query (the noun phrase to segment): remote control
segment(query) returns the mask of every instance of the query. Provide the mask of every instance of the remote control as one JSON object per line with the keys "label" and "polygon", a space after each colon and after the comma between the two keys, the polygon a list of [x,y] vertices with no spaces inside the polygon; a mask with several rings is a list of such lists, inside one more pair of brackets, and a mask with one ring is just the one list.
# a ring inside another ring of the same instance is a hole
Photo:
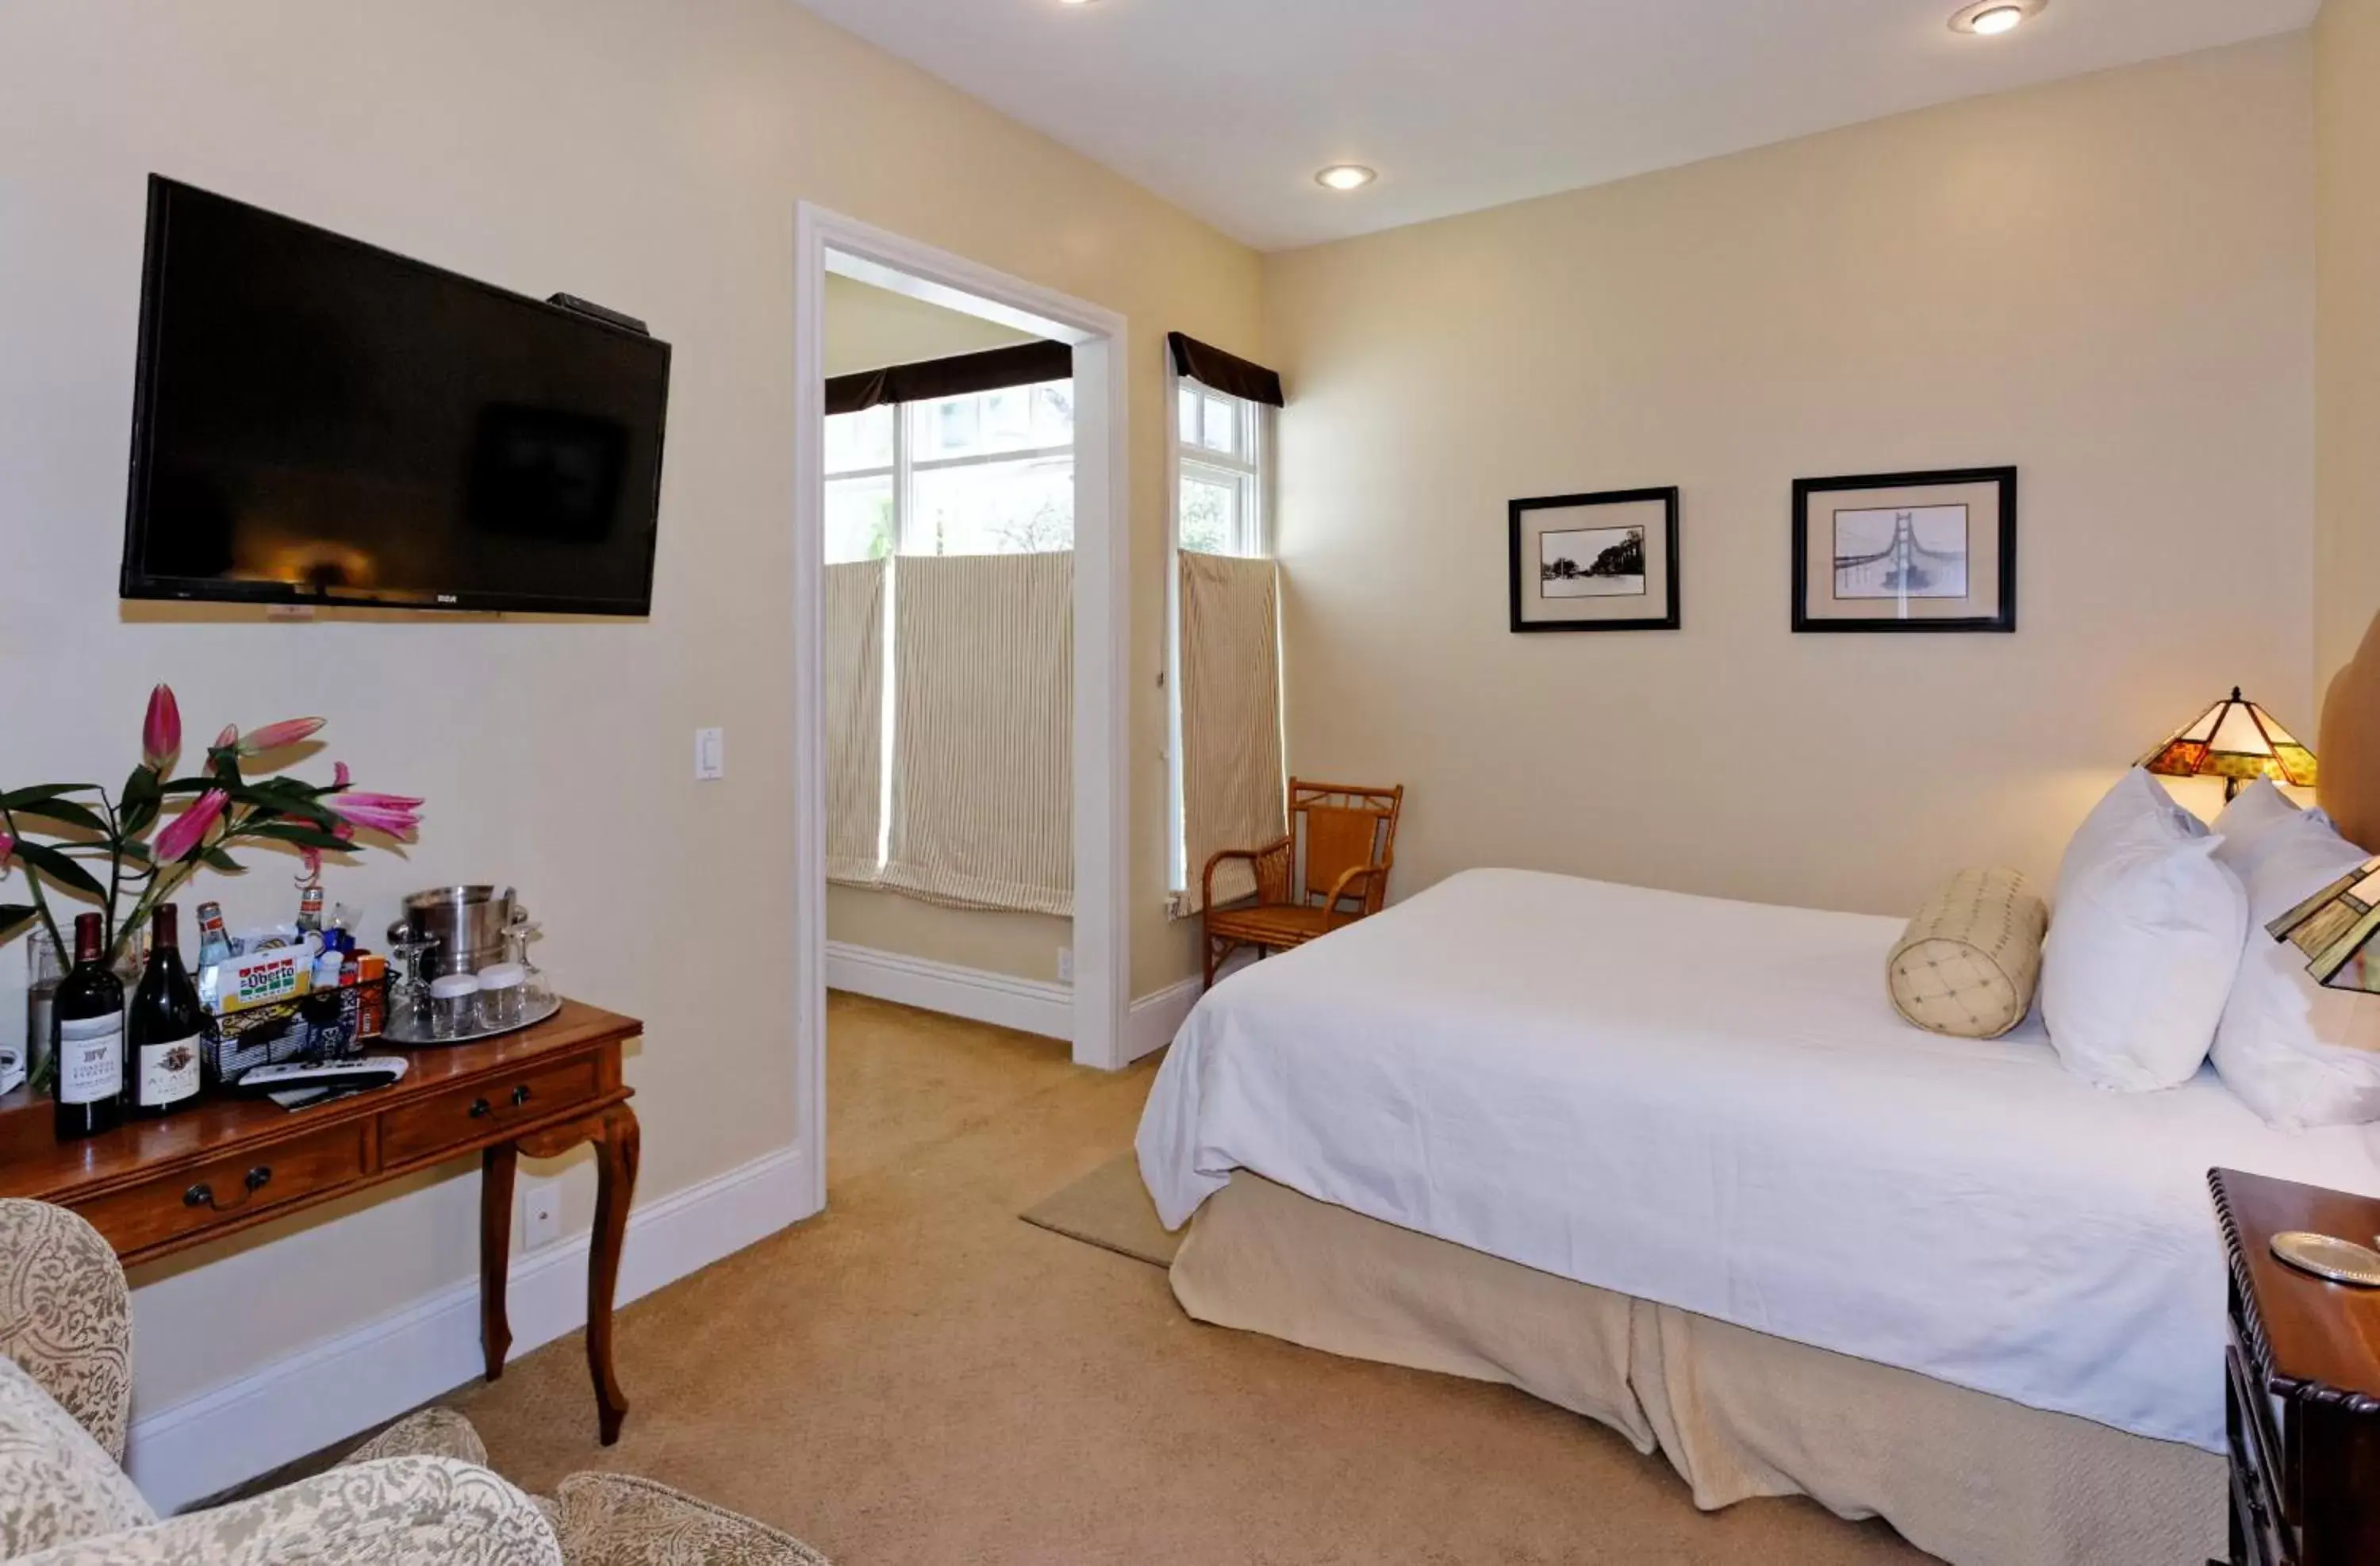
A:
{"label": "remote control", "polygon": [[236,1086],[240,1093],[278,1093],[312,1088],[357,1090],[391,1085],[405,1077],[410,1062],[398,1056],[375,1056],[331,1062],[293,1062],[255,1067],[240,1077]]}

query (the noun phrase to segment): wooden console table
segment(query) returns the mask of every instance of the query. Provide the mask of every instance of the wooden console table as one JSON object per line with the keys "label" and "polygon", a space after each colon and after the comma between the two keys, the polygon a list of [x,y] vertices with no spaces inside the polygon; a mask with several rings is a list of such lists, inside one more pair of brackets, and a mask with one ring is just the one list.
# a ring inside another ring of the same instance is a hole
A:
{"label": "wooden console table", "polygon": [[21,1088],[0,1099],[0,1196],[36,1198],[71,1208],[94,1224],[128,1265],[151,1261],[461,1156],[481,1154],[482,1330],[487,1378],[499,1378],[511,1341],[505,1308],[515,1167],[519,1155],[547,1159],[590,1141],[598,1152],[598,1199],[589,1265],[586,1340],[603,1445],[614,1443],[627,1407],[613,1368],[612,1316],[619,1263],[638,1161],[639,1130],[621,1073],[622,1046],[643,1031],[638,1021],[569,1001],[555,1017],[527,1030],[485,1042],[401,1050],[374,1044],[374,1051],[404,1054],[411,1067],[401,1084],[292,1112],[261,1099],[215,1097],[164,1120],[131,1123],[99,1136],[61,1144],[55,1137],[51,1102]]}

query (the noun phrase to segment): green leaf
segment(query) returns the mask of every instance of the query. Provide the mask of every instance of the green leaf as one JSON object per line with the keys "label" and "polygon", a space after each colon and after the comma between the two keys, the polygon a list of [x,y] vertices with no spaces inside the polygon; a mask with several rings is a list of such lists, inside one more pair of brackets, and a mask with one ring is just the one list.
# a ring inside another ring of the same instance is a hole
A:
{"label": "green leaf", "polygon": [[244,868],[221,847],[210,847],[201,853],[200,857],[203,863],[215,869],[229,873],[241,873]]}
{"label": "green leaf", "polygon": [[16,855],[30,867],[62,885],[103,900],[106,894],[103,887],[77,861],[53,847],[20,840],[16,846]]}
{"label": "green leaf", "polygon": [[14,934],[23,925],[36,918],[38,911],[31,906],[14,904],[0,904],[0,941],[4,941]]}
{"label": "green leaf", "polygon": [[109,829],[103,819],[86,807],[63,798],[53,799],[18,807],[14,813],[21,817],[38,818],[60,822],[71,827],[106,836]]}
{"label": "green leaf", "polygon": [[145,865],[153,862],[153,855],[148,844],[128,841],[120,844],[122,856],[127,860],[138,864]]}
{"label": "green leaf", "polygon": [[0,795],[0,808],[18,810],[73,793],[88,791],[92,785],[55,783],[26,787]]}
{"label": "green leaf", "polygon": [[213,780],[209,786],[238,786],[242,782],[238,758],[235,751],[226,750],[210,753],[211,763],[210,771]]}
{"label": "green leaf", "polygon": [[336,817],[300,792],[295,795],[264,785],[244,785],[230,790],[234,800],[275,813],[312,821],[325,828],[334,823]]}
{"label": "green leaf", "polygon": [[274,822],[243,829],[242,836],[282,842],[327,852],[352,852],[356,845],[327,832],[305,824]]}

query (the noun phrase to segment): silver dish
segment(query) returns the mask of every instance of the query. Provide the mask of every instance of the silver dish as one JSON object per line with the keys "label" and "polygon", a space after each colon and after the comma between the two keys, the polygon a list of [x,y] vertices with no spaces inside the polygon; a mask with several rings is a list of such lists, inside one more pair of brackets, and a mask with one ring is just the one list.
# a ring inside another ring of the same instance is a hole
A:
{"label": "silver dish", "polygon": [[559,996],[550,996],[542,1003],[529,1005],[522,1022],[500,1027],[476,1030],[447,1038],[433,1038],[417,1034],[404,1021],[393,1018],[382,1036],[382,1042],[407,1048],[443,1047],[468,1043],[504,1036],[549,1020],[560,1011],[563,1002]]}
{"label": "silver dish", "polygon": [[2352,1242],[2307,1232],[2289,1232],[2274,1234],[2269,1246],[2276,1256],[2290,1266],[2333,1281],[2368,1288],[2380,1288],[2380,1253]]}

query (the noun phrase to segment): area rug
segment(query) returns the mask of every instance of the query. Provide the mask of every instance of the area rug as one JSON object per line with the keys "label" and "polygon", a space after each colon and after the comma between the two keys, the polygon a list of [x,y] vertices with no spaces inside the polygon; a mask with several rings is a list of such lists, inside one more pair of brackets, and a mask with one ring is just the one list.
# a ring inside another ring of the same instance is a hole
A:
{"label": "area rug", "polygon": [[1128,1150],[1035,1205],[1021,1215],[1026,1222],[1078,1241],[1162,1268],[1170,1268],[1182,1238],[1164,1230],[1139,1174],[1135,1155]]}

